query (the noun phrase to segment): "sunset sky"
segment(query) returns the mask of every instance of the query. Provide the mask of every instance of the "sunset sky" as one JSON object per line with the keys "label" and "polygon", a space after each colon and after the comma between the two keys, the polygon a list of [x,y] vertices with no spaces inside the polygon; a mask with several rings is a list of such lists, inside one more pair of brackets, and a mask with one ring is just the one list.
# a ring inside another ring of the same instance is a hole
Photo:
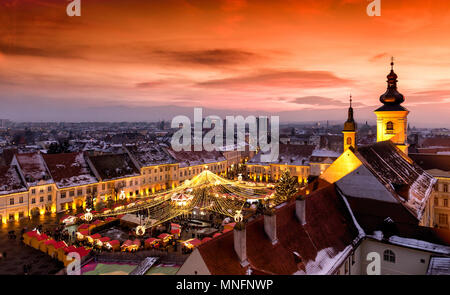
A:
{"label": "sunset sky", "polygon": [[17,121],[150,121],[162,119],[170,120],[176,114],[193,113],[193,106],[205,107],[210,113],[227,114],[265,114],[280,115],[282,121],[345,120],[349,93],[353,95],[356,121],[376,122],[372,111],[380,105],[379,97],[385,90],[391,55],[395,57],[395,70],[399,77],[399,91],[406,96],[404,106],[412,112],[408,117],[413,127],[450,127],[450,4],[448,0],[382,0],[381,17],[369,17],[366,13],[367,0],[306,0],[302,1],[222,0],[157,0],[153,1],[121,0],[81,0],[81,17],[66,16],[67,0],[1,0],[0,5],[0,117]]}

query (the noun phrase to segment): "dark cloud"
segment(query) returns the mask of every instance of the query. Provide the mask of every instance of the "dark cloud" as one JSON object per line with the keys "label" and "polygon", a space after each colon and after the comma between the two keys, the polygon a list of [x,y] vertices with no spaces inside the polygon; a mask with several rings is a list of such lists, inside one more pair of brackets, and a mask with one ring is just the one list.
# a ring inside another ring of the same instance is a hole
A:
{"label": "dark cloud", "polygon": [[155,50],[152,52],[162,58],[166,59],[166,61],[193,65],[216,66],[234,65],[248,62],[255,59],[259,57],[259,55],[248,51],[236,49],[212,49],[208,50],[194,50],[182,51],[160,50]]}
{"label": "dark cloud", "polygon": [[311,88],[334,87],[348,86],[352,84],[352,80],[340,78],[335,75],[331,72],[323,71],[299,71],[265,70],[252,75],[237,77],[205,81],[197,84],[198,86],[207,87],[218,87],[231,88],[236,87],[240,88],[244,87],[278,87],[301,88]]}
{"label": "dark cloud", "polygon": [[442,103],[446,100],[450,99],[450,89],[441,89],[437,90],[431,90],[421,91],[415,92],[410,95],[405,95],[405,103],[414,103],[418,104],[418,103],[422,104],[423,103]]}
{"label": "dark cloud", "polygon": [[139,88],[153,88],[167,85],[167,81],[157,80],[159,81],[150,81],[146,82],[136,83],[136,87]]}
{"label": "dark cloud", "polygon": [[83,56],[79,54],[80,50],[84,48],[81,46],[66,48],[58,47],[49,45],[44,47],[37,47],[24,45],[13,43],[0,42],[0,53],[7,55],[26,56],[30,56],[52,58],[83,58]]}
{"label": "dark cloud", "polygon": [[[335,107],[348,106],[350,102],[345,102],[336,99],[318,96],[303,96],[305,97],[300,97],[292,99],[285,99],[285,101],[292,103],[300,104],[304,105],[321,106],[326,106]],[[352,105],[356,107],[364,106],[366,105],[358,102],[353,102]]]}

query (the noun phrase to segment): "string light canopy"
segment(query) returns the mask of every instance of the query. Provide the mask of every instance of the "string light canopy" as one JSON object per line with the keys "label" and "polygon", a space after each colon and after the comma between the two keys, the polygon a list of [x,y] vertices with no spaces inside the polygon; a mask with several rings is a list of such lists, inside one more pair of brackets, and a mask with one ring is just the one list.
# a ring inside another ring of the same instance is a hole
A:
{"label": "string light canopy", "polygon": [[95,214],[95,217],[103,217],[147,211],[148,215],[148,219],[141,229],[149,228],[163,223],[176,217],[185,214],[190,214],[195,210],[201,212],[210,211],[234,218],[242,219],[243,217],[241,212],[246,202],[268,201],[275,198],[273,190],[269,189],[266,185],[246,182],[229,180],[221,177],[208,170],[207,169],[190,180],[185,181],[179,186],[168,191],[154,194],[150,197],[140,198],[132,204],[125,207],[120,207],[108,213]]}

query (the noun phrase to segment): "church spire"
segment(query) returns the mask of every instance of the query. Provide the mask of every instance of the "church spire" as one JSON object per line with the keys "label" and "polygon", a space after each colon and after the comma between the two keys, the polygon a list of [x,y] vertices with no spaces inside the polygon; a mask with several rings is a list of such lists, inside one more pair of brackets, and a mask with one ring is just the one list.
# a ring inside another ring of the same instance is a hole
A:
{"label": "church spire", "polygon": [[400,93],[398,92],[397,87],[398,77],[396,73],[394,71],[394,57],[392,57],[391,60],[391,70],[389,74],[387,76],[387,90],[384,94],[380,96],[380,100],[384,105],[391,106],[399,106],[403,101],[404,103],[404,96]]}
{"label": "church spire", "polygon": [[350,105],[348,111],[348,116],[347,120],[344,125],[344,130],[342,131],[356,131],[356,124],[354,120],[352,104],[352,96],[350,93],[349,101]]}
{"label": "church spire", "polygon": [[352,101],[352,96],[350,93],[349,102],[348,117],[346,122],[344,123],[344,127],[342,132],[344,137],[343,139],[344,141],[343,149],[344,151],[351,147],[351,148],[355,149],[356,147],[356,124],[354,120],[353,114]]}

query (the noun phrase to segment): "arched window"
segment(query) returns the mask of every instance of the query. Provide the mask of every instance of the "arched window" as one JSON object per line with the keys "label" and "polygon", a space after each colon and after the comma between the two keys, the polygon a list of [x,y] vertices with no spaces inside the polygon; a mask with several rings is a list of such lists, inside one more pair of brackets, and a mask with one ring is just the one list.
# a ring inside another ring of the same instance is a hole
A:
{"label": "arched window", "polygon": [[352,138],[351,137],[347,137],[346,142],[347,145],[351,145],[352,143]]}
{"label": "arched window", "polygon": [[386,130],[391,131],[395,130],[394,129],[394,125],[392,121],[388,121],[390,122],[387,122],[386,126]]}
{"label": "arched window", "polygon": [[384,261],[391,262],[391,263],[395,263],[396,258],[395,257],[395,253],[392,251],[388,249],[389,250],[385,250],[383,254],[384,254],[383,257]]}

